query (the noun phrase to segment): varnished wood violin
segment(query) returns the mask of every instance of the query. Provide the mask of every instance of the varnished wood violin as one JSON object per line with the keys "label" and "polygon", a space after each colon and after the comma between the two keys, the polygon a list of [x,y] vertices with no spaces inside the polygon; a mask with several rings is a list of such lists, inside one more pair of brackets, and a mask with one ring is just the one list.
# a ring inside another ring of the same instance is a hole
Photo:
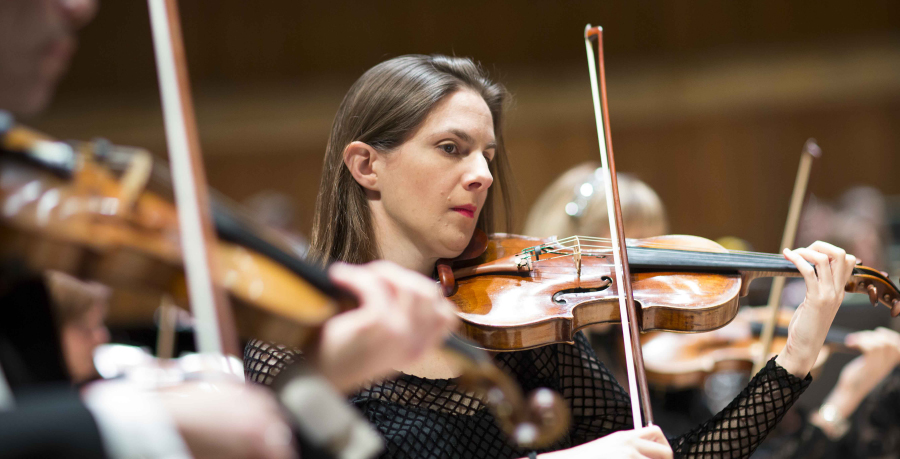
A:
{"label": "varnished wood violin", "polygon": [[[453,270],[439,269],[444,290],[457,305],[468,337],[485,348],[496,351],[512,351],[574,340],[574,333],[588,325],[619,321],[618,287],[612,272],[613,267],[608,239],[580,237],[542,239],[496,233],[485,242],[483,255],[467,262],[455,262]],[[745,295],[752,279],[769,276],[800,277],[796,267],[780,255],[728,251],[712,241],[694,236],[662,236],[628,241],[628,261],[631,267],[635,302],[640,305],[638,322],[642,331],[662,330],[682,332],[698,332],[715,330],[729,323],[737,314],[739,297]],[[891,307],[893,315],[900,313],[900,290],[883,272],[858,265],[845,288],[846,292],[867,294],[872,302]]]}

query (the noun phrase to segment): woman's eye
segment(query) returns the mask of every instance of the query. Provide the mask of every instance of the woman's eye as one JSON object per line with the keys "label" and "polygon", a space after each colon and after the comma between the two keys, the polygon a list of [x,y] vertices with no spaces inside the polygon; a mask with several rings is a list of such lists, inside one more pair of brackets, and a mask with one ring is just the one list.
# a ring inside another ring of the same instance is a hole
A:
{"label": "woman's eye", "polygon": [[458,152],[457,146],[454,144],[441,144],[443,145],[439,145],[439,148],[443,150],[445,153],[450,154],[457,154]]}

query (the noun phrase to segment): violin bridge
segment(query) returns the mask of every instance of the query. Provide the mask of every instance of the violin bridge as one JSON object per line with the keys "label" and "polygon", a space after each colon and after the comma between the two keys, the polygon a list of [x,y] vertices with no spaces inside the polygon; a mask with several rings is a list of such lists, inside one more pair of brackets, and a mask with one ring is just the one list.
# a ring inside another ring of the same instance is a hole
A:
{"label": "violin bridge", "polygon": [[582,254],[579,237],[575,236],[575,245],[573,248],[573,258],[575,263],[576,269],[576,274],[579,279],[581,274],[582,264]]}

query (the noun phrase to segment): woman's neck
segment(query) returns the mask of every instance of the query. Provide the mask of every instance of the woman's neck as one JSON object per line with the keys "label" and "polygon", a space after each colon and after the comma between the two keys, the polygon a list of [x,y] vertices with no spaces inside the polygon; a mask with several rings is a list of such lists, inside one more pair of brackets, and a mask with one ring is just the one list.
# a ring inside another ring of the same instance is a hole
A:
{"label": "woman's neck", "polygon": [[[403,267],[431,277],[433,273],[437,258],[430,258],[424,254],[423,250],[398,226],[384,214],[384,209],[370,203],[372,211],[372,221],[378,249],[381,258],[395,263]],[[458,364],[439,349],[432,349],[424,354],[418,361],[393,369],[406,374],[428,379],[448,379],[460,377],[462,371]]]}
{"label": "woman's neck", "polygon": [[420,273],[428,277],[432,276],[437,258],[427,256],[421,248],[407,235],[405,231],[383,213],[383,209],[372,206],[373,227],[380,258],[393,262],[403,267]]}

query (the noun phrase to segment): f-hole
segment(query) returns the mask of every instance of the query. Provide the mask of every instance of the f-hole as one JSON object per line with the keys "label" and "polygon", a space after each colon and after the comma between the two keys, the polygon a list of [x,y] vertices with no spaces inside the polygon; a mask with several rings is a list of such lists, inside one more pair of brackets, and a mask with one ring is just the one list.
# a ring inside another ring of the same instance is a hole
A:
{"label": "f-hole", "polygon": [[584,300],[593,298],[595,293],[606,290],[612,283],[612,279],[607,276],[601,278],[601,284],[593,287],[583,287],[561,290],[553,294],[552,299],[555,304],[560,305],[566,305],[572,303],[578,303]]}

